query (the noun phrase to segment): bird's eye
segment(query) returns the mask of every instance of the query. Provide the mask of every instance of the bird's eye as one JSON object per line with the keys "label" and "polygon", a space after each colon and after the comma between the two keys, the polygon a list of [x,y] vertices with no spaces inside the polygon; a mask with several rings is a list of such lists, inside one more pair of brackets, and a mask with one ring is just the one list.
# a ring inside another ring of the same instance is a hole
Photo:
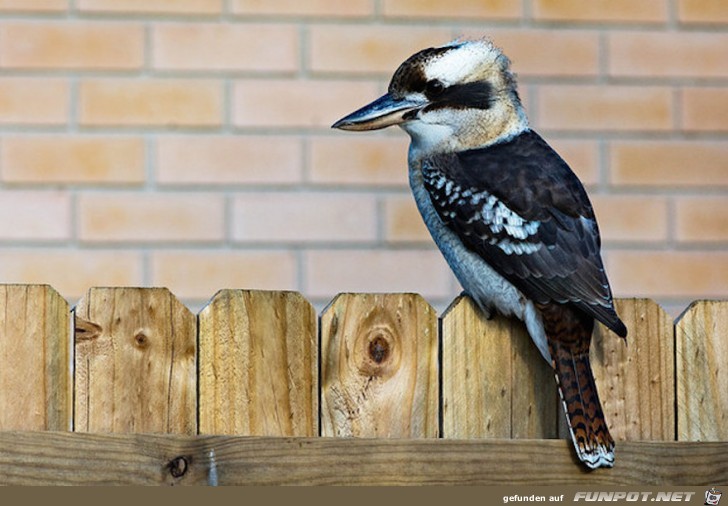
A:
{"label": "bird's eye", "polygon": [[436,97],[444,91],[445,87],[443,83],[438,80],[431,80],[426,83],[426,87],[425,92],[426,96],[431,99]]}

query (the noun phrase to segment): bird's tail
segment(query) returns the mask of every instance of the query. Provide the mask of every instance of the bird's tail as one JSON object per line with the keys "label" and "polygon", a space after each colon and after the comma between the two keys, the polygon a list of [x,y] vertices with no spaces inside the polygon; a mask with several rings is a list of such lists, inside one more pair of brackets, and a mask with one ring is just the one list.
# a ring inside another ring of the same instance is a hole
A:
{"label": "bird's tail", "polygon": [[579,459],[589,468],[612,467],[614,462],[614,442],[609,432],[602,410],[591,368],[588,353],[576,353],[561,343],[553,342],[550,347],[559,393],[565,411],[570,433]]}
{"label": "bird's tail", "polygon": [[589,359],[589,349],[594,321],[576,309],[561,306],[557,311],[559,315],[549,315],[557,318],[550,318],[544,314],[544,319],[551,357],[560,396],[565,412],[570,434],[578,457],[588,468],[612,467],[614,463],[614,443],[607,426],[599,398]]}

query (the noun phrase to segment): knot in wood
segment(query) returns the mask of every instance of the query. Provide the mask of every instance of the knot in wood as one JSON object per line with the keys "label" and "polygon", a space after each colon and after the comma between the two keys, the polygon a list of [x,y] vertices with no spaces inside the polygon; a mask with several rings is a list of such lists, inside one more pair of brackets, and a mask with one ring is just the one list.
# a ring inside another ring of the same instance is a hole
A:
{"label": "knot in wood", "polygon": [[184,476],[188,469],[188,463],[187,459],[183,456],[178,456],[168,462],[167,467],[172,477],[177,478]]}
{"label": "knot in wood", "polygon": [[141,349],[147,348],[149,345],[149,339],[145,332],[140,330],[134,336],[134,342],[136,346]]}
{"label": "knot in wood", "polygon": [[371,377],[376,377],[383,380],[395,373],[399,365],[399,360],[401,344],[399,338],[387,325],[376,325],[358,338],[356,359],[360,373],[364,376]]}
{"label": "knot in wood", "polygon": [[101,326],[95,323],[76,316],[74,321],[75,325],[75,341],[88,341],[99,338],[101,335],[103,330]]}
{"label": "knot in wood", "polygon": [[387,359],[390,353],[390,346],[387,340],[381,335],[376,335],[369,343],[369,355],[371,359],[378,364],[380,364]]}

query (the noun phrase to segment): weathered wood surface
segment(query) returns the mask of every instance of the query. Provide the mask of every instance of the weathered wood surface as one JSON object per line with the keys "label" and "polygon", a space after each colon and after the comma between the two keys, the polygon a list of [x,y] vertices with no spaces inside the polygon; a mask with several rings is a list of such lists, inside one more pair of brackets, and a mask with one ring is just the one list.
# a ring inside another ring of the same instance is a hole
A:
{"label": "weathered wood surface", "polygon": [[601,324],[596,326],[592,342],[590,358],[604,412],[614,440],[658,440],[675,441],[675,416],[674,327],[671,319],[656,302],[646,299],[617,299],[616,304],[617,311],[629,331],[626,343]]}
{"label": "weathered wood surface", "polygon": [[199,314],[199,432],[209,434],[266,435],[271,436],[318,436],[318,352],[316,315],[312,306],[299,293],[238,290],[221,290]]}
{"label": "weathered wood surface", "polygon": [[[262,484],[613,484],[714,484],[728,481],[728,345],[728,301],[694,303],[675,327],[654,301],[618,300],[618,310],[630,330],[628,345],[599,327],[595,332],[591,355],[600,392],[617,444],[616,468],[588,473],[576,461],[569,441],[539,439],[554,436],[554,412],[560,414],[550,371],[519,323],[505,319],[483,320],[467,298],[457,300],[442,319],[442,369],[438,360],[438,327],[435,312],[420,296],[412,294],[345,294],[337,297],[321,316],[321,429],[325,436],[360,436],[355,438],[195,436],[197,416],[213,432],[266,430],[316,435],[316,353],[315,314],[300,294],[225,290],[200,314],[200,405],[198,413],[197,319],[165,289],[92,288],[75,309],[75,429],[80,432],[0,432],[0,483],[71,484],[175,483]],[[0,295],[4,318],[0,334],[0,430],[68,429],[72,416],[67,304],[49,287],[5,285]],[[438,374],[442,373],[443,406],[438,403]],[[436,439],[441,409],[444,439]]]}
{"label": "weathered wood surface", "polygon": [[68,304],[54,289],[46,285],[0,285],[0,430],[67,430],[71,428],[72,418],[73,381],[70,366],[72,351],[70,333]]}
{"label": "weathered wood surface", "polygon": [[439,413],[438,386],[438,343],[437,318],[434,310],[421,296],[414,294],[340,294],[321,315],[321,431],[323,436],[398,437],[438,437]]}
{"label": "weathered wood surface", "polygon": [[557,390],[552,370],[535,347],[521,322],[500,316],[487,320],[469,297],[458,297],[443,315],[441,324],[442,344],[443,438],[555,438],[557,434],[559,410]]}
{"label": "weathered wood surface", "polygon": [[75,430],[93,432],[149,432],[193,434],[197,432],[196,343],[196,317],[165,288],[91,288],[75,308],[76,371],[75,392]]}
{"label": "weathered wood surface", "polygon": [[677,402],[678,417],[677,428],[679,440],[690,441],[709,441],[728,440],[728,301],[712,301],[707,300],[694,302],[681,317],[676,326]]}
{"label": "weathered wood surface", "polygon": [[151,485],[164,484],[187,485],[439,485],[612,485],[673,485],[708,486],[728,482],[728,442],[624,442],[618,447],[617,463],[613,469],[602,469],[590,472],[576,462],[570,442],[561,440],[432,439],[288,438],[226,436],[200,436],[60,433],[56,432],[0,432],[0,485]]}

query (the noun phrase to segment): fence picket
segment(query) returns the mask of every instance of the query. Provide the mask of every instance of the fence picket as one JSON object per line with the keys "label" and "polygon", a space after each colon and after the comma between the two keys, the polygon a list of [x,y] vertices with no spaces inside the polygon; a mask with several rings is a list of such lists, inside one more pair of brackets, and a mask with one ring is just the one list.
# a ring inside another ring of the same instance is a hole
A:
{"label": "fence picket", "polygon": [[[316,331],[316,315],[310,303],[298,293],[222,289],[196,317],[164,288],[91,288],[70,315],[66,301],[52,287],[41,285],[0,285],[0,440],[0,483],[113,482],[116,474],[98,469],[97,458],[103,454],[112,468],[148,472],[138,483],[211,482],[213,465],[224,483],[328,483],[343,462],[353,475],[376,472],[366,483],[428,483],[553,482],[553,475],[572,483],[633,483],[650,476],[656,484],[678,484],[690,470],[696,483],[715,484],[725,477],[728,428],[728,301],[696,301],[675,324],[653,300],[617,299],[617,309],[629,330],[628,345],[597,324],[592,341],[592,365],[606,416],[618,445],[618,466],[609,471],[589,473],[576,463],[569,442],[547,440],[564,435],[563,419],[550,366],[541,357],[519,321],[498,317],[486,321],[468,297],[457,298],[439,321],[433,308],[418,294],[340,294],[320,315],[320,335]],[[461,470],[464,457],[484,459],[472,469],[507,469],[502,475]],[[412,458],[431,471],[410,481]],[[390,473],[381,473],[382,453],[402,455],[389,463]],[[377,437],[378,441],[357,442],[319,436]],[[68,322],[74,321],[75,369],[70,368],[74,347]],[[274,466],[283,461],[293,472],[283,476]],[[37,431],[66,431],[71,428],[89,434]],[[547,455],[535,466],[534,455]]]}
{"label": "fence picket", "polygon": [[199,314],[200,349],[199,382],[200,432],[208,434],[287,436],[318,436],[318,356],[315,312],[311,304],[298,293],[243,290],[221,290]]}
{"label": "fence picket", "polygon": [[0,285],[0,430],[69,430],[72,422],[72,380],[70,368],[71,347],[68,304],[54,289],[46,285]]}
{"label": "fence picket", "polygon": [[683,313],[676,326],[677,401],[678,421],[677,426],[678,440],[691,441],[728,441],[728,338],[728,301],[714,301],[704,300],[695,302]]}
{"label": "fence picket", "polygon": [[434,309],[418,294],[339,294],[321,315],[321,414],[322,436],[407,437],[438,437],[438,344],[437,321]]}
{"label": "fence picket", "polygon": [[628,329],[627,343],[600,324],[595,329],[590,356],[606,419],[615,440],[658,440],[671,441],[675,439],[674,348],[674,332],[672,320],[656,302],[648,299],[617,299],[616,304],[617,311]]}
{"label": "fence picket", "polygon": [[456,299],[442,317],[443,436],[449,438],[556,438],[558,418],[556,385],[551,369],[533,344],[522,323],[514,319],[497,316],[488,321],[469,297],[460,296]]}
{"label": "fence picket", "polygon": [[76,333],[75,431],[98,432],[196,433],[196,320],[194,315],[165,288],[91,288],[75,307]]}

